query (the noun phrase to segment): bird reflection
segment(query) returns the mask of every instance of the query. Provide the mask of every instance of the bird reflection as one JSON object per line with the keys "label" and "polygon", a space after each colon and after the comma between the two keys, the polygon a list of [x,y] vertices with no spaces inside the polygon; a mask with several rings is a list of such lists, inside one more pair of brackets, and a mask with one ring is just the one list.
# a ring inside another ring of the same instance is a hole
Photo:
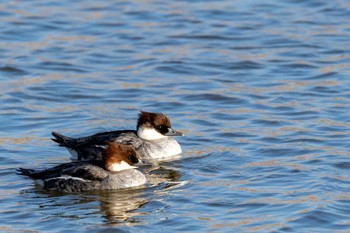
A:
{"label": "bird reflection", "polygon": [[141,168],[146,176],[148,182],[148,186],[144,188],[123,190],[101,192],[99,196],[100,206],[101,212],[103,212],[107,222],[114,225],[137,225],[142,219],[138,217],[149,214],[145,212],[140,211],[150,200],[149,191],[153,191],[158,194],[160,188],[162,192],[163,192],[181,183],[178,181],[180,177],[180,173],[171,167],[156,165],[146,165]]}
{"label": "bird reflection", "polygon": [[180,176],[180,173],[176,170],[171,167],[163,166],[159,166],[155,167],[153,166],[145,170],[145,173],[148,181],[150,184],[155,185],[162,183],[174,182],[179,180]]}
{"label": "bird reflection", "polygon": [[99,194],[100,208],[101,212],[103,213],[106,220],[109,224],[118,225],[136,225],[139,221],[137,217],[138,216],[145,214],[138,211],[134,211],[137,210],[149,202],[144,198],[142,196],[144,189],[129,189],[131,190],[115,191],[106,191]]}

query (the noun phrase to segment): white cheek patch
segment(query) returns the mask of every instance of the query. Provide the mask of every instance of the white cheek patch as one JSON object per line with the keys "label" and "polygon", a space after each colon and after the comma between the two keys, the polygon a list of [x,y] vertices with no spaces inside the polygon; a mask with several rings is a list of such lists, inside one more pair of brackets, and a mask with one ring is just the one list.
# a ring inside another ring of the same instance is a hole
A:
{"label": "white cheek patch", "polygon": [[141,139],[148,140],[155,140],[164,138],[167,137],[161,134],[157,131],[155,129],[145,128],[139,128],[137,132],[137,134]]}
{"label": "white cheek patch", "polygon": [[113,163],[109,168],[110,171],[115,171],[113,172],[119,171],[135,168],[134,166],[130,166],[127,162],[123,161],[122,161],[118,163]]}

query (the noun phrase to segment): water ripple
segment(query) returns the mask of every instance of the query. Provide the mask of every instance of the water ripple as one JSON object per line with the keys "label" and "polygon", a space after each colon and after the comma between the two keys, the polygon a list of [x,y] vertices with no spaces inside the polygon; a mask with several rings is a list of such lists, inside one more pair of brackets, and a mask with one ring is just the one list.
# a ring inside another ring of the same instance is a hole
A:
{"label": "water ripple", "polygon": [[[170,1],[160,4],[156,1],[83,1],[69,2],[64,0],[59,2],[43,1],[0,2],[0,36],[2,43],[0,50],[1,116],[0,136],[1,160],[0,202],[2,207],[0,226],[1,231],[42,231],[105,232],[109,231],[134,232],[147,231],[236,232],[298,232],[302,231],[318,232],[349,231],[349,139],[349,101],[350,95],[349,70],[349,5],[347,1],[252,1]],[[29,180],[14,174],[17,167],[38,168],[69,161],[68,153],[50,140],[50,133],[53,129],[71,136],[82,136],[106,130],[134,129],[139,110],[163,112],[170,116],[174,128],[185,132],[186,137],[177,138],[185,150],[182,159],[142,168],[150,180],[148,187],[132,191],[66,195],[42,191]]]}

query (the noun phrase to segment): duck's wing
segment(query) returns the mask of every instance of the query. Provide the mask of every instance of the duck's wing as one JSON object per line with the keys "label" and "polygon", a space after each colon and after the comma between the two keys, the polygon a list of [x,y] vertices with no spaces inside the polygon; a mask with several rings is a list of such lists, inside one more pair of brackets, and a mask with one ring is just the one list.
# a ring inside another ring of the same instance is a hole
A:
{"label": "duck's wing", "polygon": [[96,159],[101,159],[101,152],[105,149],[105,145],[109,142],[117,141],[124,144],[130,144],[129,138],[138,138],[136,132],[132,130],[124,130],[120,131],[114,131],[99,133],[90,136],[78,138],[71,138],[52,131],[52,135],[55,137],[51,139],[56,142],[61,146],[66,147],[73,156],[75,158],[79,160]]}
{"label": "duck's wing", "polygon": [[[100,166],[98,166],[91,164],[85,164],[87,165],[80,166],[70,172],[68,175],[72,177],[81,179],[85,180],[94,181],[101,181],[106,178],[109,174],[109,172]],[[98,163],[98,161],[95,162]]]}
{"label": "duck's wing", "polygon": [[83,191],[96,190],[100,188],[100,184],[102,180],[106,178],[110,173],[101,167],[101,161],[85,161],[83,162],[78,162],[63,164],[48,169],[37,171],[38,170],[20,168],[18,170],[21,175],[25,175],[37,180],[41,180],[39,184],[43,185],[45,189],[53,191],[72,192],[79,192]]}
{"label": "duck's wing", "polygon": [[70,193],[81,192],[88,191],[99,190],[101,186],[101,182],[97,181],[92,181],[80,179],[72,177],[56,177],[58,178],[54,178],[47,180],[44,181],[44,188],[47,190],[52,191],[56,191]]}
{"label": "duck's wing", "polygon": [[69,173],[74,170],[77,166],[85,164],[87,162],[73,162],[71,163],[67,163],[52,167],[47,169],[41,170],[30,169],[22,168],[18,168],[17,170],[19,175],[22,175],[27,176],[33,179],[41,179],[43,180],[48,179],[59,176],[66,173]]}
{"label": "duck's wing", "polygon": [[86,165],[79,166],[63,175],[45,180],[44,181],[44,188],[48,190],[52,190],[66,192],[78,192],[96,190],[100,189],[101,181],[106,178],[109,174],[109,172],[99,166],[91,164],[84,164]]}
{"label": "duck's wing", "polygon": [[45,180],[57,177],[64,176],[73,176],[77,178],[96,180],[100,180],[104,178],[108,175],[108,171],[102,168],[102,161],[98,160],[90,160],[88,161],[81,161],[66,163],[49,168],[41,170],[30,169],[22,168],[17,169],[19,175],[27,176],[33,179],[40,179]]}
{"label": "duck's wing", "polygon": [[108,142],[111,142],[120,137],[124,135],[136,135],[136,131],[132,130],[117,130],[119,131],[114,131],[98,133],[90,136],[77,138],[73,138],[65,136],[56,132],[52,132],[52,135],[55,137],[51,139],[59,144],[59,146],[67,147],[72,149],[94,145],[104,145]]}

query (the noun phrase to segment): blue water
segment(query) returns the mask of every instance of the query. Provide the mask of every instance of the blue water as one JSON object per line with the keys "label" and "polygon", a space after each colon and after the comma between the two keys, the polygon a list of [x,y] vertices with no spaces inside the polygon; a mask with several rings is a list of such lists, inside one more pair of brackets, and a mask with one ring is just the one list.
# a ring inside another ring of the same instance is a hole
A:
{"label": "blue water", "polygon": [[[275,1],[79,1],[7,1],[0,3],[0,152],[0,232],[121,232],[350,232],[350,2],[345,0],[323,1],[299,1],[295,0]],[[48,193],[35,186],[31,180],[16,175],[15,169],[19,167],[42,168],[69,161],[68,153],[50,140],[50,132],[54,130],[72,136],[83,136],[102,131],[135,128],[139,110],[163,112],[171,118],[174,129],[183,131],[187,136],[178,139],[185,151],[181,159],[143,168],[150,181],[146,188],[131,191],[73,194]]]}

